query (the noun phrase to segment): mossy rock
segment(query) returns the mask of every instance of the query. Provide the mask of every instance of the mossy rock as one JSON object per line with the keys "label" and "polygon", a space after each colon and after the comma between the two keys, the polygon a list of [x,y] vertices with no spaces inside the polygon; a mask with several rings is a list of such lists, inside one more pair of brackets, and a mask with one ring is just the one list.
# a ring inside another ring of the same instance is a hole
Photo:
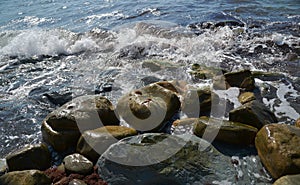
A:
{"label": "mossy rock", "polygon": [[255,145],[259,156],[261,160],[265,167],[269,172],[274,179],[277,179],[285,175],[300,174],[300,129],[294,126],[283,124],[270,124],[264,126],[257,134],[255,141]]}
{"label": "mossy rock", "polygon": [[255,78],[257,78],[264,81],[277,81],[282,79],[285,78],[285,75],[283,74],[271,72],[257,71],[252,71],[252,76]]}
{"label": "mossy rock", "polygon": [[211,79],[215,76],[220,74],[221,73],[222,73],[221,69],[219,69],[212,67],[205,66],[198,64],[194,64],[191,66],[191,70],[193,71],[188,72],[196,79]]}
{"label": "mossy rock", "polygon": [[153,72],[155,72],[165,69],[174,70],[178,68],[179,66],[180,68],[180,65],[173,63],[169,61],[161,60],[145,60],[147,61],[143,61],[142,66],[143,68],[147,68],[151,70]]}

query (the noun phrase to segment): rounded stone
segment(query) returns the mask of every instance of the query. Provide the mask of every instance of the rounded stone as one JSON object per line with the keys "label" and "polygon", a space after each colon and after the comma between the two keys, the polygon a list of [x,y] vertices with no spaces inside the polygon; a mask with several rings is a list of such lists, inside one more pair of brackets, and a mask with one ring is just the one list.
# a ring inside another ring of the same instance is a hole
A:
{"label": "rounded stone", "polygon": [[240,94],[238,98],[239,102],[242,104],[244,104],[251,101],[255,100],[256,98],[253,92],[244,92]]}
{"label": "rounded stone", "polygon": [[179,111],[180,107],[180,102],[178,97],[176,93],[161,86],[157,84],[151,84],[140,89],[134,90],[120,99],[117,106],[117,111],[122,118],[132,127],[139,131],[148,132],[159,131],[163,129],[168,121]]}
{"label": "rounded stone", "polygon": [[121,139],[138,134],[136,130],[132,128],[130,128],[123,126],[107,126],[96,129],[85,131],[80,138],[77,145],[77,152],[81,154],[86,157],[94,163],[96,163],[96,162],[102,153],[104,153],[107,148],[114,143]]}
{"label": "rounded stone", "polygon": [[299,128],[300,128],[300,118],[298,118],[295,123],[295,126]]}
{"label": "rounded stone", "polygon": [[294,126],[283,124],[270,124],[264,126],[257,134],[255,141],[255,145],[259,156],[266,169],[268,170],[273,178],[277,179],[284,175],[299,174],[300,172],[300,128]]}
{"label": "rounded stone", "polygon": [[74,179],[67,185],[88,185],[83,181],[78,179]]}
{"label": "rounded stone", "polygon": [[47,143],[51,145],[55,150],[61,152],[69,149],[70,148],[75,148],[82,131],[89,130],[98,128],[104,125],[118,125],[119,121],[117,117],[114,112],[114,108],[110,101],[106,98],[98,95],[88,95],[76,98],[60,107],[54,111],[49,114],[45,119],[42,124],[42,132],[43,140]]}
{"label": "rounded stone", "polygon": [[287,175],[282,177],[275,181],[273,185],[299,185],[300,181],[300,174],[296,175]]}
{"label": "rounded stone", "polygon": [[69,155],[64,158],[63,163],[65,167],[66,172],[69,173],[74,173],[81,174],[85,175],[91,173],[93,170],[93,163],[83,156],[79,154],[71,154],[73,155]]}

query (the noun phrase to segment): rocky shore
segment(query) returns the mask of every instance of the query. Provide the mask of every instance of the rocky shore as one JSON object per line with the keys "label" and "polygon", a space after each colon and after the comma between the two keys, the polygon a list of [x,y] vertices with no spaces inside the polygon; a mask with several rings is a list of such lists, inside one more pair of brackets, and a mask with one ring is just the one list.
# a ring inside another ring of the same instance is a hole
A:
{"label": "rocky shore", "polygon": [[[280,123],[272,111],[263,103],[261,94],[255,82],[255,78],[275,78],[274,74],[246,70],[235,72],[224,72],[215,77],[215,69],[202,67],[196,63],[192,68],[191,75],[197,80],[212,78],[213,82],[212,86],[193,88],[179,81],[161,81],[148,84],[121,97],[115,107],[107,97],[96,95],[88,95],[75,98],[50,113],[44,120],[41,127],[43,143],[35,145],[29,145],[12,152],[0,161],[0,184],[7,185],[85,185],[99,185],[110,184],[114,185],[153,184],[157,185],[168,184],[246,184],[240,179],[241,175],[235,168],[239,162],[226,153],[226,146],[234,147],[253,147],[265,169],[272,178],[270,183],[295,185],[299,183],[300,175],[300,119],[296,120],[294,125]],[[240,92],[235,99],[239,101],[233,105],[217,91],[226,91],[233,88]],[[143,65],[152,70],[159,70],[161,66],[152,62],[148,62]]]}

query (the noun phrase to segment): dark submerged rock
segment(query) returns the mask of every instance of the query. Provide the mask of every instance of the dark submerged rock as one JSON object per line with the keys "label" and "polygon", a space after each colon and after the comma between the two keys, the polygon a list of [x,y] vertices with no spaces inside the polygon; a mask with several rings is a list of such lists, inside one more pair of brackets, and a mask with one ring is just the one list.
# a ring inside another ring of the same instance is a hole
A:
{"label": "dark submerged rock", "polygon": [[282,124],[270,124],[264,126],[258,133],[255,140],[255,145],[257,149],[259,157],[267,170],[269,171],[273,178],[277,179],[284,175],[295,174],[300,174],[300,128],[288,125]]}
{"label": "dark submerged rock", "polygon": [[229,157],[224,156],[220,153],[211,145],[207,142],[195,136],[189,135],[185,135],[181,137],[163,134],[144,134],[124,139],[113,145],[98,159],[99,175],[111,185],[124,184],[122,185],[141,184],[175,184],[179,185],[184,184],[213,184],[213,181],[224,181],[235,182],[235,175],[236,173]]}
{"label": "dark submerged rock", "polygon": [[51,165],[51,155],[46,145],[42,144],[37,144],[39,145],[29,145],[23,148],[9,154],[6,158],[7,163],[9,170],[10,171],[31,170],[31,169],[44,170],[50,167]]}
{"label": "dark submerged rock", "polygon": [[250,91],[254,90],[255,86],[255,82],[251,72],[250,70],[244,70],[236,72],[232,72],[226,73],[224,74],[226,82],[232,87],[236,87],[243,88],[248,91]]}

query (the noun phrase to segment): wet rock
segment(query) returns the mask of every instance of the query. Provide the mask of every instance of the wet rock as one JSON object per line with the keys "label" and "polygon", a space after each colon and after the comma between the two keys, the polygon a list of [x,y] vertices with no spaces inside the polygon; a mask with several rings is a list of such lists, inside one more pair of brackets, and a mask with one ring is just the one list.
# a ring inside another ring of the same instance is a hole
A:
{"label": "wet rock", "polygon": [[257,78],[264,81],[277,81],[282,79],[286,77],[283,74],[271,72],[257,71],[253,71],[252,74],[253,77],[256,78]]}
{"label": "wet rock", "polygon": [[264,126],[258,133],[255,140],[255,145],[257,149],[260,158],[265,167],[270,173],[272,177],[276,179],[282,176],[292,174],[300,174],[300,145],[299,147],[300,139],[300,128],[288,125],[282,124],[270,124]]}
{"label": "wet rock", "polygon": [[9,154],[6,158],[7,163],[9,170],[10,171],[31,170],[31,169],[44,170],[50,167],[51,165],[51,155],[46,145],[42,144],[37,144],[39,145],[29,145],[23,148]]}
{"label": "wet rock", "polygon": [[214,147],[204,140],[195,136],[189,135],[184,135],[178,136],[163,134],[144,134],[124,139],[113,145],[98,159],[99,176],[112,185],[123,184],[123,185],[138,184],[172,184],[176,185],[187,184],[212,184],[217,181],[222,182],[236,182],[235,178],[236,172],[231,162],[230,158],[223,155],[217,151]]}
{"label": "wet rock", "polygon": [[106,98],[98,95],[89,95],[76,98],[60,107],[54,111],[49,114],[45,119],[42,124],[42,134],[44,141],[51,145],[56,151],[64,151],[70,148],[75,148],[78,140],[82,131],[94,129],[100,127],[104,125],[118,125],[119,121],[114,112],[114,108],[110,101]]}
{"label": "wet rock", "polygon": [[51,185],[51,179],[44,174],[43,172],[36,170],[27,170],[23,171],[16,171],[7,173],[4,175],[0,177],[0,184],[5,185]]}
{"label": "wet rock", "polygon": [[189,117],[196,117],[209,115],[211,112],[212,106],[212,102],[219,102],[219,98],[217,94],[213,93],[210,88],[211,87],[206,86],[198,89],[192,89],[187,92],[184,96],[183,104],[182,107],[182,111]]}
{"label": "wet rock", "polygon": [[255,83],[254,79],[250,70],[244,70],[242,71],[226,73],[224,74],[226,82],[232,87],[236,87],[243,88],[248,91],[252,91],[255,87]]}
{"label": "wet rock", "polygon": [[300,174],[296,175],[287,175],[282,177],[275,181],[276,182],[272,185],[299,185],[300,179]]}
{"label": "wet rock", "polygon": [[8,168],[6,161],[6,159],[0,159],[0,176],[7,172]]}
{"label": "wet rock", "polygon": [[147,76],[141,79],[141,80],[143,84],[143,86],[144,86],[157,82],[162,80],[158,78],[153,76]]}
{"label": "wet rock", "polygon": [[64,158],[63,162],[65,169],[67,173],[72,173],[83,174],[83,175],[91,173],[93,170],[93,163],[83,156],[79,154],[76,153],[76,154],[69,155]]}
{"label": "wet rock", "polygon": [[278,122],[273,112],[272,112],[262,103],[256,100],[249,102],[229,112],[229,120],[234,122],[238,122],[253,126],[259,129],[265,125],[268,124],[272,123],[276,123]]}
{"label": "wet rock", "polygon": [[[182,127],[186,127],[186,125],[191,125],[192,130],[195,135],[202,138],[205,132],[206,137],[209,137],[215,134],[216,134],[215,140],[220,141],[226,143],[237,145],[247,145],[254,144],[254,141],[257,131],[259,131],[255,128],[251,126],[236,122],[234,122],[212,118],[204,117],[200,117],[202,118],[190,118],[174,121],[173,126],[175,129],[174,133],[175,131],[176,133],[176,129]],[[211,125],[208,127],[206,126]]]}
{"label": "wet rock", "polygon": [[200,64],[193,64],[191,68],[192,71],[189,73],[196,79],[212,79],[212,78],[220,73],[222,73],[221,69],[217,69],[212,67],[201,66]]}
{"label": "wet rock", "polygon": [[155,84],[151,84],[149,85],[137,90],[135,90],[124,96],[120,99],[117,106],[117,110],[119,114],[128,124],[134,128],[139,131],[158,131],[164,128],[167,121],[171,119],[179,110],[180,106],[180,102],[178,96],[173,92],[159,85]]}
{"label": "wet rock", "polygon": [[255,100],[256,98],[253,92],[244,92],[240,94],[238,98],[239,102],[242,104],[244,104],[251,101]]}
{"label": "wet rock", "polygon": [[81,154],[86,157],[94,163],[96,163],[96,162],[102,153],[104,153],[107,148],[112,144],[118,141],[119,140],[130,136],[137,135],[137,131],[135,129],[122,126],[106,126],[97,129],[85,131],[80,138],[77,145],[77,152]]}
{"label": "wet rock", "polygon": [[88,185],[83,181],[78,179],[74,179],[68,184],[71,185]]}
{"label": "wet rock", "polygon": [[70,92],[62,94],[60,94],[56,92],[50,92],[52,93],[47,93],[43,94],[44,96],[48,98],[49,101],[55,105],[60,105],[60,106],[72,100],[72,93]]}
{"label": "wet rock", "polygon": [[295,123],[295,126],[299,128],[300,128],[300,118],[298,118]]}
{"label": "wet rock", "polygon": [[154,60],[147,60],[142,63],[142,67],[144,68],[148,68],[153,72],[159,71],[165,69],[175,69],[180,65],[177,65],[173,63],[168,61]]}

